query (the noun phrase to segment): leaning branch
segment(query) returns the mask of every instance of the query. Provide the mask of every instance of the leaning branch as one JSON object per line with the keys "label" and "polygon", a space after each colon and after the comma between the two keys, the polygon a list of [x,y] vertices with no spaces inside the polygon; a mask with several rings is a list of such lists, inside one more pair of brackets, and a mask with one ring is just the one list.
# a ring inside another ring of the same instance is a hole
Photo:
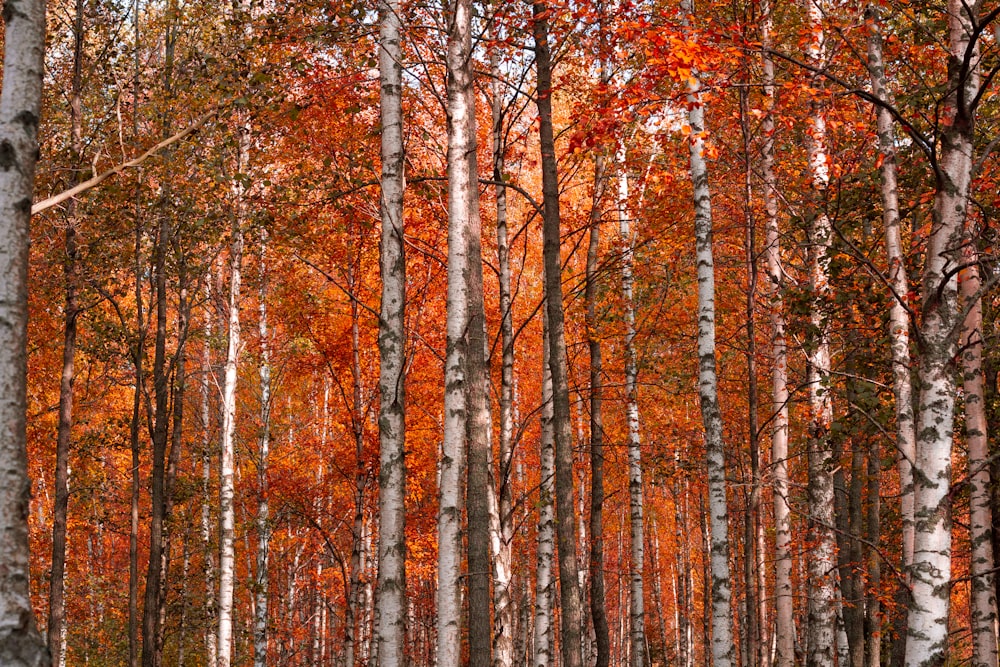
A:
{"label": "leaning branch", "polygon": [[31,210],[33,215],[58,205],[99,185],[106,180],[128,169],[139,166],[148,159],[171,145],[184,140],[199,130],[224,107],[229,103],[229,99],[200,116],[191,124],[184,129],[158,143],[137,157],[114,167],[56,195],[50,197],[34,204]]}

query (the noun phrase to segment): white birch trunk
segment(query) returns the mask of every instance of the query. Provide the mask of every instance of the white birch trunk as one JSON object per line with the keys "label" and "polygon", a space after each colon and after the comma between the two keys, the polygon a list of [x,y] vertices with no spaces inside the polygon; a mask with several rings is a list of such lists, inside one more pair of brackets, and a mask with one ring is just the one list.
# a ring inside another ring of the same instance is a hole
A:
{"label": "white birch trunk", "polygon": [[[212,548],[211,525],[211,414],[210,404],[212,367],[211,363],[212,315],[206,312],[204,327],[204,345],[202,355],[202,375],[201,416],[202,438],[202,484],[201,531],[205,577],[205,638],[207,663],[210,667],[216,665],[217,658],[215,570],[215,562]],[[212,270],[205,284],[205,302],[211,304],[211,296]]]}
{"label": "white birch trunk", "polygon": [[781,236],[778,217],[777,180],[774,171],[774,106],[775,102],[774,65],[768,51],[771,47],[772,15],[773,9],[769,1],[762,7],[763,19],[762,29],[765,111],[762,127],[763,141],[761,157],[761,169],[763,176],[766,219],[766,251],[771,307],[772,404],[773,418],[771,434],[772,446],[773,495],[775,535],[774,571],[775,583],[775,667],[791,667],[794,663],[794,634],[790,508],[788,498],[788,427],[789,421],[787,377],[787,347],[785,339],[785,319],[783,299],[784,276],[781,253]]}
{"label": "white birch trunk", "polygon": [[406,622],[405,529],[405,321],[406,282],[403,231],[404,160],[402,106],[400,20],[398,0],[381,0],[379,4],[380,37],[379,48],[382,165],[380,214],[381,218],[380,273],[382,283],[378,341],[380,360],[379,391],[380,396],[379,419],[380,462],[379,481],[379,499],[377,651],[382,667],[402,667],[405,663]]}
{"label": "white birch trunk", "polygon": [[[938,187],[935,193],[932,230],[927,245],[921,297],[922,315],[920,330],[923,352],[920,359],[916,454],[914,466],[915,514],[914,554],[911,569],[912,602],[909,610],[905,659],[905,667],[928,667],[946,664],[949,646],[948,623],[951,575],[950,477],[954,419],[955,385],[953,366],[962,319],[958,301],[957,269],[962,261],[961,250],[972,173],[974,109],[971,104],[979,88],[978,49],[970,41],[977,10],[960,0],[947,1],[950,52],[948,92],[943,105],[941,142],[937,164]],[[960,65],[967,55],[971,55],[966,69]]]}
{"label": "white birch trunk", "polygon": [[961,294],[967,313],[960,341],[965,411],[965,423],[970,483],[971,592],[971,612],[973,647],[972,667],[984,667],[996,665],[998,661],[997,632],[997,608],[994,583],[994,557],[992,539],[992,509],[990,501],[990,462],[983,371],[983,332],[981,287],[975,238],[967,238],[963,255],[965,268],[960,276]]}
{"label": "white birch trunk", "polygon": [[496,50],[490,50],[492,103],[491,108],[493,128],[493,179],[495,183],[501,328],[501,372],[498,490],[495,494],[491,485],[491,526],[493,549],[493,589],[495,620],[493,643],[494,663],[495,667],[506,667],[514,664],[514,632],[516,620],[516,610],[511,595],[512,577],[512,552],[514,532],[512,500],[512,478],[514,418],[513,401],[514,338],[512,317],[511,276],[507,222],[506,188],[502,185],[504,160],[503,117],[504,84],[500,77],[500,68]]}
{"label": "white birch trunk", "polygon": [[[241,181],[236,178],[233,185],[237,208],[233,223],[230,253],[230,282],[227,349],[221,410],[221,452],[219,505],[220,539],[217,648],[217,667],[229,667],[232,659],[233,601],[235,578],[235,514],[234,499],[236,394],[238,363],[240,351],[240,297],[244,226],[247,216],[246,190]],[[245,174],[248,164],[250,134],[249,121],[243,118],[238,129],[238,150],[236,174]]]}
{"label": "white birch trunk", "polygon": [[45,3],[41,0],[17,0],[4,5],[5,45],[2,90],[0,94],[0,272],[0,472],[4,481],[0,486],[0,600],[0,664],[16,667],[41,667],[50,663],[45,642],[36,627],[29,594],[30,572],[29,568],[28,519],[30,488],[27,467],[26,437],[27,343],[27,284],[30,214],[38,149],[37,138],[44,61]]}
{"label": "white birch trunk", "polygon": [[270,441],[271,387],[271,374],[267,312],[268,267],[267,246],[267,231],[262,229],[260,253],[260,278],[259,329],[261,356],[259,369],[261,400],[260,412],[261,430],[258,441],[258,504],[256,521],[258,534],[258,540],[256,561],[254,624],[253,636],[254,644],[254,667],[263,667],[267,664],[269,584],[268,571],[270,536],[268,465]]}
{"label": "white birch trunk", "polygon": [[[825,198],[829,180],[825,117],[818,101],[810,102],[808,153],[810,174],[816,202],[811,213],[812,218],[807,231],[809,284],[811,294],[810,319],[813,331],[808,358],[806,381],[809,407],[808,467],[809,473],[808,489],[811,545],[809,564],[809,609],[807,663],[810,667],[833,666],[835,649],[838,645],[836,627],[837,612],[836,555],[833,470],[836,464],[829,438],[833,410],[829,384],[831,357],[825,302],[829,292],[829,253],[831,238],[830,220],[825,210]],[[807,60],[815,68],[824,66],[825,42],[822,24],[823,12],[818,0],[805,0],[811,37],[806,47]],[[822,82],[817,75],[812,82],[813,87],[821,88]]]}
{"label": "white birch trunk", "polygon": [[[885,107],[877,106],[876,111],[880,156],[880,191],[883,210],[883,220],[888,266],[888,279],[893,292],[890,302],[889,331],[892,360],[896,420],[897,424],[896,435],[901,496],[902,536],[902,562],[904,569],[909,567],[913,555],[914,520],[912,463],[915,457],[915,439],[909,343],[909,317],[903,300],[907,298],[909,287],[901,239],[897,181],[896,140],[892,115]],[[865,9],[872,28],[868,41],[868,68],[874,97],[890,104],[892,100],[886,84],[878,9],[873,3]]]}
{"label": "white birch trunk", "polygon": [[450,3],[445,19],[449,26],[448,53],[448,144],[447,167],[448,190],[447,337],[444,376],[444,427],[440,473],[438,530],[437,644],[436,661],[438,665],[456,665],[461,663],[462,645],[463,483],[466,440],[469,324],[468,274],[470,270],[468,200],[477,184],[473,182],[465,158],[470,147],[475,150],[475,137],[469,136],[471,124],[469,115],[475,112],[469,105],[465,89],[453,80],[464,56],[462,41],[453,35],[455,25],[465,25],[471,18],[467,13],[472,10],[467,2]]}
{"label": "white birch trunk", "polygon": [[554,583],[552,577],[555,533],[554,528],[555,516],[553,500],[555,467],[552,386],[550,366],[548,362],[549,348],[547,318],[543,310],[543,366],[540,453],[539,514],[537,533],[536,574],[536,592],[533,635],[534,653],[532,660],[533,667],[549,667],[553,664],[554,648],[552,603],[554,598]]}
{"label": "white birch trunk", "polygon": [[634,236],[631,227],[631,212],[628,205],[629,187],[625,146],[623,142],[618,147],[616,158],[620,168],[617,202],[620,238],[622,243],[622,288],[625,323],[625,371],[626,411],[628,430],[628,463],[630,528],[629,613],[631,667],[643,667],[645,660],[645,624],[643,579],[644,557],[643,518],[643,483],[641,459],[641,444],[637,387],[637,356],[634,343],[636,332],[633,290],[634,281],[633,274]]}
{"label": "white birch trunk", "polygon": [[[698,333],[699,391],[706,449],[709,495],[711,596],[711,653],[713,667],[729,667],[734,664],[734,639],[732,626],[731,583],[729,565],[728,522],[722,418],[718,403],[716,361],[715,322],[715,284],[713,250],[713,227],[710,192],[704,151],[705,121],[699,81],[695,75],[689,80],[687,98],[688,107],[690,176],[692,181],[695,216],[696,255],[698,290]],[[684,0],[683,10],[690,14],[693,10],[691,0]]]}

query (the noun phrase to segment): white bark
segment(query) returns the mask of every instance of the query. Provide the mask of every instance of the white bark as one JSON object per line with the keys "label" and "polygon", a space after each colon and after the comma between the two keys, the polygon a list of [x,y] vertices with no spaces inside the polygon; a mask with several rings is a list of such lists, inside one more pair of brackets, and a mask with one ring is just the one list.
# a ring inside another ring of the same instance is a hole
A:
{"label": "white bark", "polygon": [[[909,287],[901,240],[898,196],[894,122],[891,113],[882,106],[876,106],[877,129],[881,162],[880,172],[884,230],[888,265],[888,278],[893,294],[890,302],[889,331],[892,360],[896,419],[897,423],[896,436],[901,496],[902,538],[902,566],[907,569],[912,561],[914,533],[914,508],[912,464],[915,457],[915,439],[909,343],[909,317],[903,300],[907,298]],[[891,103],[892,99],[886,84],[878,10],[876,5],[870,4],[866,11],[873,28],[868,40],[868,66],[873,95],[882,102]]]}
{"label": "white bark", "polygon": [[[713,225],[706,159],[704,154],[706,130],[700,80],[695,75],[689,80],[687,93],[689,136],[689,162],[695,213],[696,258],[698,287],[698,333],[699,391],[706,449],[709,495],[711,586],[712,663],[714,667],[729,667],[734,664],[734,639],[732,626],[731,585],[729,566],[728,520],[722,419],[718,399],[718,384],[716,368],[715,285],[713,250]],[[692,2],[685,0],[682,7],[688,13],[692,13]]]}
{"label": "white bark", "polygon": [[2,90],[0,94],[0,471],[3,481],[0,485],[0,574],[0,664],[16,667],[39,667],[50,664],[45,642],[36,627],[29,594],[30,573],[29,568],[28,517],[30,490],[27,467],[26,437],[27,337],[27,282],[30,214],[38,147],[37,140],[44,58],[45,5],[43,0],[12,0],[4,5],[5,41]]}
{"label": "white bark", "polygon": [[[958,301],[957,269],[961,261],[961,246],[968,203],[972,167],[974,110],[971,105],[979,88],[978,51],[970,42],[977,10],[960,0],[949,0],[947,7],[950,52],[948,93],[943,104],[941,142],[937,164],[938,187],[935,193],[932,230],[927,245],[922,288],[922,319],[920,329],[923,352],[920,359],[916,455],[914,466],[915,514],[914,552],[911,567],[912,602],[909,610],[905,662],[906,667],[926,667],[946,664],[949,646],[948,626],[951,568],[950,486],[955,394],[953,363],[957,350],[957,335],[962,322]],[[960,65],[969,54],[968,67]]]}
{"label": "white bark", "polygon": [[975,238],[967,238],[963,256],[967,268],[960,275],[961,293],[967,313],[960,341],[965,410],[965,424],[970,482],[971,602],[971,612],[973,647],[972,667],[985,667],[996,665],[998,661],[997,632],[997,606],[994,583],[994,557],[992,539],[992,509],[990,499],[990,461],[982,359],[984,346],[981,296],[979,291],[981,287]]}
{"label": "white bark", "polygon": [[[810,317],[813,332],[809,347],[806,383],[809,392],[808,485],[811,548],[809,562],[809,586],[807,663],[810,667],[833,666],[837,643],[836,622],[837,615],[836,558],[833,469],[836,464],[829,438],[833,410],[829,384],[831,357],[825,302],[829,292],[829,256],[831,228],[824,201],[829,180],[825,117],[818,101],[812,100],[808,132],[808,160],[813,190],[816,197],[807,234],[809,285],[811,294]],[[818,0],[805,0],[809,23],[810,39],[806,46],[807,61],[814,67],[822,67],[825,56],[825,44],[822,24],[823,13]],[[823,84],[817,75],[811,84],[818,89]]]}
{"label": "white bark", "polygon": [[641,444],[637,386],[638,365],[634,341],[636,333],[633,285],[634,234],[631,228],[631,212],[629,206],[629,187],[625,146],[623,142],[618,145],[616,160],[620,168],[617,202],[619,222],[619,232],[622,244],[622,265],[621,272],[624,316],[625,320],[625,371],[626,411],[628,430],[628,462],[630,530],[629,613],[631,667],[643,667],[645,660],[645,624],[643,578],[644,557],[643,516],[643,481],[641,459]]}
{"label": "white bark", "polygon": [[[233,222],[230,255],[230,281],[227,348],[221,409],[221,442],[219,508],[220,536],[217,649],[217,667],[229,667],[232,659],[232,616],[235,579],[234,564],[235,514],[234,499],[236,394],[238,365],[240,350],[240,298],[244,226],[247,215],[246,191],[241,179],[234,179],[233,188],[236,204],[236,211]],[[250,136],[249,121],[243,118],[238,129],[238,149],[236,174],[245,174],[248,162]]]}
{"label": "white bark", "polygon": [[261,353],[259,369],[261,400],[260,411],[261,429],[258,441],[258,505],[256,521],[258,534],[255,586],[254,625],[253,635],[254,643],[254,667],[263,667],[267,664],[269,584],[268,571],[270,536],[268,464],[270,441],[271,387],[271,374],[267,309],[268,269],[267,242],[267,231],[261,229],[260,274],[259,330]]}
{"label": "white bark", "polygon": [[448,145],[447,168],[448,187],[447,344],[445,367],[444,424],[439,493],[438,548],[437,630],[436,663],[442,666],[461,663],[462,633],[462,582],[463,544],[462,525],[463,503],[463,480],[468,410],[469,301],[468,275],[471,270],[469,252],[470,219],[468,202],[477,186],[465,160],[468,150],[475,150],[475,138],[471,133],[474,112],[461,81],[455,82],[455,76],[461,76],[462,62],[467,53],[463,48],[463,41],[452,34],[458,25],[469,25],[471,7],[467,1],[450,3],[446,19],[449,25],[448,56]]}
{"label": "white bark", "polygon": [[543,313],[543,365],[540,454],[539,513],[537,533],[535,614],[534,619],[534,654],[532,660],[532,667],[549,667],[553,664],[554,648],[552,603],[554,598],[554,584],[552,576],[554,553],[554,528],[555,516],[553,499],[555,467],[552,386],[550,366],[548,362],[549,348],[547,318]]}
{"label": "white bark", "polygon": [[774,107],[775,101],[774,64],[767,50],[771,48],[772,14],[773,9],[769,1],[762,8],[763,20],[761,31],[763,47],[764,95],[766,108],[761,131],[764,139],[761,157],[761,169],[763,176],[766,219],[766,251],[771,307],[772,404],[773,416],[771,435],[775,540],[774,568],[775,586],[775,667],[791,667],[794,663],[794,634],[790,508],[788,498],[788,431],[789,427],[787,349],[785,338],[785,317],[783,299],[784,276],[781,253],[781,235],[778,217],[777,180],[774,171]]}
{"label": "white bark", "polygon": [[[206,619],[205,636],[207,663],[210,667],[216,665],[217,657],[215,571],[215,562],[212,550],[211,525],[211,414],[210,405],[212,368],[211,363],[212,315],[206,312],[204,327],[204,343],[202,361],[201,425],[202,431],[202,482],[201,535],[204,559],[205,583],[205,615]],[[205,302],[211,303],[212,270],[205,284]]]}
{"label": "white bark", "polygon": [[512,317],[511,278],[507,224],[506,188],[502,185],[504,158],[503,119],[504,84],[500,78],[500,66],[495,48],[490,53],[492,102],[491,107],[493,127],[493,178],[495,182],[499,281],[501,345],[501,387],[499,409],[499,458],[498,491],[494,494],[491,486],[491,528],[493,548],[493,589],[495,620],[493,643],[494,665],[498,667],[513,665],[515,657],[513,636],[516,619],[516,610],[511,596],[512,576],[512,546],[514,534],[512,499],[512,478],[514,418],[513,399],[514,338]]}
{"label": "white bark", "polygon": [[381,219],[380,273],[382,285],[379,328],[380,377],[379,438],[380,442],[377,649],[383,667],[401,667],[405,664],[406,620],[405,533],[405,322],[406,280],[403,235],[404,158],[402,109],[400,21],[398,0],[379,1],[380,41],[379,49],[382,165],[380,214]]}

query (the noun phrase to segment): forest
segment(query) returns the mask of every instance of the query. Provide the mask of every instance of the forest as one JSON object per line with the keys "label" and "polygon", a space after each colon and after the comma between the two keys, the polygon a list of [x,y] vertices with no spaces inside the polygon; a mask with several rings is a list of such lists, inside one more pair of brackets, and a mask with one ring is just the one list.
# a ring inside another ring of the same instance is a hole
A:
{"label": "forest", "polygon": [[947,667],[997,667],[1000,515],[1000,270],[994,214],[1000,214],[1000,7],[971,0],[327,0],[5,0],[0,136],[0,667],[432,667]]}

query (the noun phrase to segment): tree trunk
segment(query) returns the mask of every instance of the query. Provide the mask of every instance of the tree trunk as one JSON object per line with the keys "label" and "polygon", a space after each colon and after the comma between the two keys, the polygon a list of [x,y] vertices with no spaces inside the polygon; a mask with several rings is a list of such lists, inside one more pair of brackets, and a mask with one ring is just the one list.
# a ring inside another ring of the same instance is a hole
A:
{"label": "tree trunk", "polygon": [[629,205],[629,187],[625,144],[620,142],[615,160],[619,163],[618,200],[619,233],[622,244],[622,288],[625,325],[625,380],[628,433],[630,539],[629,597],[630,667],[643,667],[645,660],[645,628],[643,574],[644,557],[643,548],[643,490],[641,456],[641,445],[637,388],[638,365],[634,342],[636,333],[633,291],[634,280],[633,275],[634,237],[631,227],[631,211]]}
{"label": "tree trunk", "polygon": [[501,353],[501,384],[499,410],[499,466],[495,537],[496,546],[493,556],[493,588],[495,621],[493,647],[495,667],[508,667],[514,664],[515,657],[514,636],[517,610],[512,598],[514,518],[512,496],[512,477],[514,421],[514,337],[512,313],[511,280],[507,218],[506,187],[502,185],[506,147],[503,116],[504,90],[497,53],[494,48],[490,52],[492,102],[491,106],[493,138],[493,179],[495,183],[500,312]]}
{"label": "tree trunk", "polygon": [[378,609],[377,647],[380,663],[386,667],[403,667],[405,660],[406,599],[405,547],[405,318],[406,284],[403,230],[404,159],[402,107],[400,21],[398,0],[381,0],[379,4],[380,42],[379,50],[382,166],[380,212],[381,222],[380,273],[382,284],[378,342],[380,361],[379,390],[380,396],[379,419],[380,462],[379,483]]}
{"label": "tree trunk", "polygon": [[554,664],[553,610],[554,588],[552,575],[554,548],[555,518],[553,499],[555,467],[552,385],[549,358],[550,352],[548,318],[543,308],[543,364],[540,452],[539,514],[537,533],[536,573],[536,589],[533,636],[534,649],[532,667],[549,667]]}
{"label": "tree trunk", "polygon": [[[950,476],[954,418],[955,386],[953,363],[957,350],[957,336],[963,320],[958,302],[957,268],[961,263],[961,247],[968,204],[972,166],[975,109],[972,105],[979,88],[978,49],[971,43],[973,27],[978,21],[976,5],[970,6],[960,0],[949,0],[946,7],[950,38],[948,94],[944,99],[932,230],[927,245],[922,288],[920,337],[923,347],[918,371],[919,383],[916,453],[914,466],[915,510],[914,556],[911,566],[912,601],[909,609],[905,661],[906,667],[937,667],[947,663],[949,642],[948,625],[951,566]],[[961,65],[966,57],[971,55],[968,68]]]}
{"label": "tree trunk", "polygon": [[[835,578],[836,554],[833,471],[837,463],[831,449],[830,432],[833,410],[829,382],[831,361],[829,335],[825,304],[829,291],[829,254],[831,239],[830,221],[825,209],[825,198],[829,180],[825,133],[825,118],[819,102],[815,97],[810,103],[809,134],[808,146],[810,173],[816,202],[813,206],[807,234],[809,286],[811,294],[810,316],[811,330],[806,379],[809,394],[808,443],[808,487],[811,548],[809,562],[809,608],[807,667],[833,667],[836,642],[837,595]],[[818,2],[807,0],[810,35],[806,48],[807,60],[814,67],[823,67],[825,58],[825,44],[822,25],[823,12]],[[822,80],[814,75],[811,86],[822,89]]]}
{"label": "tree trunk", "polygon": [[553,430],[555,442],[555,482],[559,575],[562,667],[583,667],[580,642],[582,621],[574,522],[574,496],[573,459],[567,362],[561,276],[559,186],[552,118],[552,68],[548,40],[548,4],[541,0],[533,3],[533,31],[537,78],[537,94],[544,206],[543,225],[543,254],[545,281],[546,310],[549,322],[549,366],[551,370],[553,395]]}
{"label": "tree trunk", "polygon": [[[586,329],[590,360],[590,461],[591,472],[589,576],[590,582],[590,608],[595,637],[596,667],[608,667],[610,646],[605,594],[603,508],[605,495],[604,480],[604,431],[602,411],[602,395],[603,391],[601,342],[597,332],[597,289],[600,242],[600,225],[603,214],[601,206],[607,182],[605,154],[599,151],[594,156],[594,188],[590,219],[590,230],[585,279]],[[609,77],[609,68],[602,63],[602,81],[606,82]]]}
{"label": "tree trunk", "polygon": [[[215,582],[215,564],[211,533],[211,455],[212,444],[211,399],[212,391],[211,380],[213,373],[211,364],[212,314],[208,311],[205,315],[204,330],[204,343],[202,355],[202,393],[201,397],[202,459],[202,481],[201,532],[205,577],[205,602],[204,606],[205,624],[206,664],[210,667],[215,667],[217,660],[217,640],[216,630],[217,624]],[[211,286],[214,271],[211,267],[205,285],[205,302],[211,304]]]}
{"label": "tree trunk", "polygon": [[[240,297],[244,231],[248,213],[245,187],[239,179],[234,179],[233,188],[236,204],[236,212],[233,220],[230,254],[230,287],[228,303],[228,338],[221,409],[221,444],[219,506],[220,537],[217,646],[217,667],[229,667],[232,659],[233,601],[235,578],[235,512],[234,501],[236,392],[240,344]],[[248,168],[250,136],[249,120],[243,116],[238,122],[238,153],[235,173],[242,176]]]}
{"label": "tree trunk", "polygon": [[[65,287],[63,366],[60,383],[54,488],[55,501],[53,513],[52,548],[47,635],[49,652],[54,666],[66,662],[62,653],[65,636],[65,570],[67,531],[69,452],[72,434],[73,410],[74,360],[76,345],[78,307],[77,224],[77,202],[71,199],[67,206],[64,267]],[[70,118],[70,147],[74,185],[80,182],[83,146],[82,129],[82,67],[84,32],[84,0],[76,0],[73,34],[73,74],[69,98]]]}
{"label": "tree trunk", "polygon": [[791,667],[795,662],[792,576],[791,532],[788,473],[788,422],[787,353],[783,299],[784,277],[781,254],[781,237],[778,219],[777,182],[774,171],[774,108],[775,100],[774,65],[769,53],[773,23],[771,5],[768,0],[762,8],[762,29],[765,111],[761,131],[763,138],[761,161],[766,219],[766,252],[770,302],[772,377],[772,402],[771,455],[773,482],[773,506],[775,533],[774,573],[775,589],[775,650],[774,667]]}
{"label": "tree trunk", "polygon": [[[905,300],[909,291],[907,272],[901,242],[897,182],[896,141],[893,118],[889,110],[881,106],[876,106],[877,126],[881,161],[880,184],[889,281],[893,294],[890,301],[889,330],[892,361],[896,418],[897,422],[896,435],[901,495],[902,537],[902,564],[905,572],[912,560],[914,528],[912,464],[915,458],[915,439],[909,343],[909,320]],[[891,103],[891,97],[887,89],[883,60],[880,21],[877,5],[871,4],[866,7],[866,15],[872,27],[868,40],[868,66],[873,96],[887,103]]]}
{"label": "tree trunk", "polygon": [[974,235],[970,234],[966,240],[963,255],[965,267],[960,277],[962,299],[967,313],[959,342],[963,380],[966,434],[970,483],[971,591],[971,612],[973,647],[972,667],[985,667],[997,664],[997,607],[994,584],[994,558],[992,540],[992,509],[990,501],[990,462],[982,361],[984,339],[979,259]]}
{"label": "tree trunk", "polygon": [[[689,140],[690,172],[693,188],[698,289],[698,330],[699,392],[706,450],[709,494],[712,638],[710,643],[713,667],[730,667],[734,662],[728,534],[728,517],[722,418],[718,401],[715,330],[715,284],[713,250],[713,225],[707,167],[704,153],[705,111],[700,92],[700,82],[694,74],[688,84],[688,123],[691,129]],[[691,0],[684,0],[681,10],[690,15],[693,11]]]}
{"label": "tree trunk", "polygon": [[256,561],[253,640],[254,646],[254,667],[263,667],[267,664],[269,588],[268,570],[270,537],[268,463],[270,443],[271,389],[271,372],[267,310],[268,276],[267,231],[262,228],[260,246],[260,284],[259,321],[258,326],[261,350],[259,367],[260,387],[260,433],[258,439],[258,503],[256,521],[258,536]]}
{"label": "tree trunk", "polygon": [[30,493],[26,454],[27,283],[30,213],[38,148],[37,135],[44,61],[45,3],[41,0],[19,0],[5,6],[5,45],[2,92],[0,96],[0,246],[6,250],[0,254],[0,466],[5,481],[0,487],[0,579],[0,664],[16,667],[40,667],[49,664],[49,655],[43,638],[37,630],[29,596],[29,567],[28,516]]}

